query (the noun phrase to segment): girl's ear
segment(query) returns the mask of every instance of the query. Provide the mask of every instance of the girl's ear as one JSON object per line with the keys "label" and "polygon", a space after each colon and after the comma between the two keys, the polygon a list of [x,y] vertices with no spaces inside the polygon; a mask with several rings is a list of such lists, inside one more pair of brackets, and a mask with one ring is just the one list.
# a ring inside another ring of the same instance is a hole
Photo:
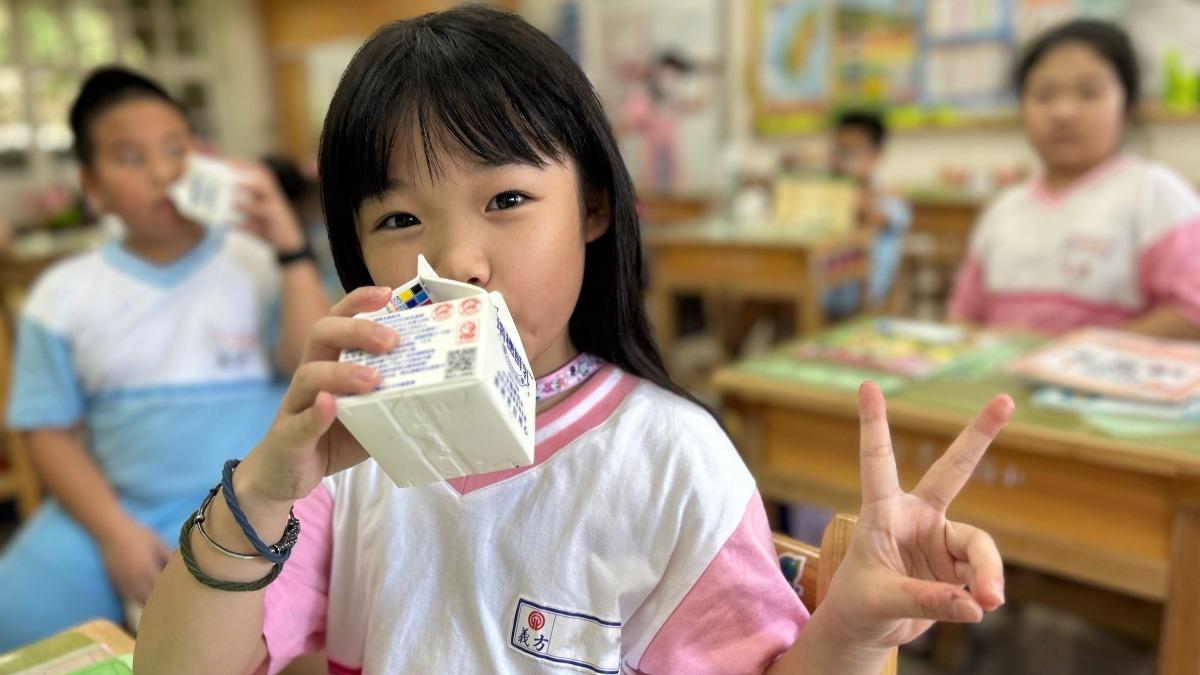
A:
{"label": "girl's ear", "polygon": [[611,225],[611,209],[607,190],[598,190],[589,193],[585,201],[585,216],[584,231],[585,243],[590,243],[597,240],[606,233]]}

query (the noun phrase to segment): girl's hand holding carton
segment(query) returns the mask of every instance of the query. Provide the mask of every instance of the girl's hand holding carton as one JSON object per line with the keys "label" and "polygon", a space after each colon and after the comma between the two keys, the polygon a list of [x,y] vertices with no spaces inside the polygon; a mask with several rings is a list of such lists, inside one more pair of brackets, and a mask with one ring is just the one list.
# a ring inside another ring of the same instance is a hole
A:
{"label": "girl's hand holding carton", "polygon": [[439,278],[422,256],[418,257],[418,277],[396,289],[385,308],[358,316],[394,329],[405,337],[395,351],[380,355],[361,350],[344,350],[339,361],[377,368],[381,374],[379,389],[369,394],[348,395],[338,398],[338,419],[400,487],[532,464],[534,457],[534,379],[523,346],[502,295],[469,284]]}

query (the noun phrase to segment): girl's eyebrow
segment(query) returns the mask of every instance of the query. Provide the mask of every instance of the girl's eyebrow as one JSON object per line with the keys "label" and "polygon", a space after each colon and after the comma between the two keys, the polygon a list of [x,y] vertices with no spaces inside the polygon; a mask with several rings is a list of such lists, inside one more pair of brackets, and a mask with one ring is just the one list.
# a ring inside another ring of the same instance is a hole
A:
{"label": "girl's eyebrow", "polygon": [[384,193],[408,191],[410,187],[408,183],[402,179],[394,177],[388,177],[388,178],[384,186]]}
{"label": "girl's eyebrow", "polygon": [[[538,163],[517,158],[510,158],[490,160],[481,158],[476,158],[472,163],[475,169],[486,171],[491,171],[505,169],[529,169],[540,170],[545,168],[545,165],[539,165]],[[546,160],[546,164],[554,163],[554,160]]]}
{"label": "girl's eyebrow", "polygon": [[[504,169],[522,169],[526,168],[535,169],[542,168],[533,164],[517,160],[510,160],[490,161],[478,158],[472,165],[477,170],[485,172],[491,172]],[[411,191],[412,187],[407,181],[402,178],[394,176],[389,176],[384,185],[383,194]]]}

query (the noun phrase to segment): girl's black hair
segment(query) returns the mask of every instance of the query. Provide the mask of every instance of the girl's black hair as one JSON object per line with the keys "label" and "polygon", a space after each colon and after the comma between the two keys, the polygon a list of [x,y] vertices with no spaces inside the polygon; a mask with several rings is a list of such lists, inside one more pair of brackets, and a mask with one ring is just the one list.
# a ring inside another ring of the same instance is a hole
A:
{"label": "girl's black hair", "polygon": [[155,99],[163,102],[184,114],[177,102],[158,84],[144,75],[120,66],[105,66],[92,71],[84,81],[70,109],[69,121],[74,139],[73,151],[80,164],[90,165],[93,151],[91,128],[96,119],[117,104],[136,99]]}
{"label": "girl's black hair", "polygon": [[1088,47],[1109,64],[1117,75],[1125,93],[1125,109],[1128,114],[1135,109],[1140,93],[1140,80],[1137,56],[1130,37],[1121,27],[1109,22],[1091,19],[1078,19],[1061,24],[1039,35],[1027,48],[1018,62],[1013,74],[1014,84],[1018,94],[1023,94],[1029,74],[1034,66],[1051,50],[1066,43],[1080,43]]}
{"label": "girl's black hair", "polygon": [[[604,235],[587,245],[582,290],[569,323],[569,334],[578,350],[597,355],[672,392],[691,398],[669,379],[648,324],[642,299],[646,284],[634,190],[600,101],[580,68],[548,37],[511,12],[471,5],[385,25],[360,47],[339,82],[324,123],[319,152],[320,187],[333,257],[345,290],[373,284],[356,232],[355,217],[362,202],[384,194],[392,152],[405,152],[410,161],[421,151],[432,175],[442,170],[437,151],[455,143],[486,164],[520,163],[544,167],[548,161],[572,161],[578,172],[582,204],[590,209],[606,203],[612,221]],[[415,133],[420,141],[407,142],[408,133]]]}

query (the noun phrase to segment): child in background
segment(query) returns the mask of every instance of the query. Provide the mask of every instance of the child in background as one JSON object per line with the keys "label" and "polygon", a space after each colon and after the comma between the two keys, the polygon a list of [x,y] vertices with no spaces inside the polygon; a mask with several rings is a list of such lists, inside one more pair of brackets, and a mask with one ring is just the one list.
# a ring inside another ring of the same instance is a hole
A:
{"label": "child in background", "polygon": [[[855,215],[858,226],[875,234],[870,251],[870,274],[866,297],[867,307],[873,309],[880,307],[886,300],[896,276],[903,251],[904,234],[910,227],[912,218],[910,206],[900,197],[885,191],[878,184],[876,173],[887,141],[887,129],[880,114],[866,111],[848,111],[837,117],[830,156],[830,172],[835,176],[852,180],[859,189],[858,207]],[[858,284],[847,284],[827,292],[825,303],[828,311],[835,316],[846,316],[857,309],[860,292]]]}
{"label": "child in background", "polygon": [[[341,80],[324,123],[319,172],[334,253],[348,296],[311,333],[309,351],[271,428],[206,507],[206,537],[185,528],[189,566],[174,558],[160,579],[142,622],[134,664],[149,673],[275,673],[297,654],[325,649],[331,673],[406,673],[585,672],[878,674],[889,647],[913,639],[935,620],[976,621],[1003,601],[1001,557],[986,533],[944,519],[944,511],[1011,410],[1011,401],[999,396],[909,495],[899,489],[879,388],[867,384],[862,392],[864,509],[848,553],[821,608],[810,618],[780,572],[762,502],[749,473],[717,422],[668,379],[646,321],[636,199],[600,102],[580,69],[560,47],[512,13],[470,5],[383,27],[360,48]],[[538,403],[534,465],[399,490],[336,420],[335,395],[371,392],[380,383],[377,370],[336,361],[343,347],[385,352],[407,338],[353,314],[385,305],[393,287],[412,277],[419,252],[444,276],[504,293],[539,385],[563,385]],[[253,540],[279,540],[293,508],[303,527],[287,562]],[[238,559],[211,543],[236,552],[266,551],[272,558]],[[246,515],[239,526],[226,499]]]}
{"label": "child in background", "polygon": [[57,264],[37,279],[20,317],[8,425],[25,433],[30,459],[49,495],[0,556],[0,652],[96,617],[124,621],[124,606],[144,604],[173,547],[178,523],[206,492],[208,479],[228,454],[239,452],[267,429],[282,391],[274,373],[290,374],[300,361],[307,331],[328,309],[300,229],[269,173],[257,165],[244,165],[243,208],[247,225],[262,234],[262,240],[241,232],[211,229],[181,217],[167,197],[167,187],[180,177],[191,146],[191,131],[179,107],[158,85],[132,71],[105,67],[86,78],[70,115],[83,191],[95,211],[120,218],[125,238]]}
{"label": "child in background", "polygon": [[1056,334],[1087,325],[1111,326],[1142,333],[1169,336],[1195,336],[1200,319],[1200,199],[1184,180],[1164,167],[1121,152],[1121,140],[1134,114],[1140,89],[1136,56],[1129,38],[1118,26],[1094,20],[1076,20],[1053,29],[1036,39],[1017,64],[1015,75],[1024,132],[1043,163],[1041,176],[1004,193],[984,212],[973,232],[967,260],[960,271],[947,309],[951,319],[994,326],[1020,328]]}

